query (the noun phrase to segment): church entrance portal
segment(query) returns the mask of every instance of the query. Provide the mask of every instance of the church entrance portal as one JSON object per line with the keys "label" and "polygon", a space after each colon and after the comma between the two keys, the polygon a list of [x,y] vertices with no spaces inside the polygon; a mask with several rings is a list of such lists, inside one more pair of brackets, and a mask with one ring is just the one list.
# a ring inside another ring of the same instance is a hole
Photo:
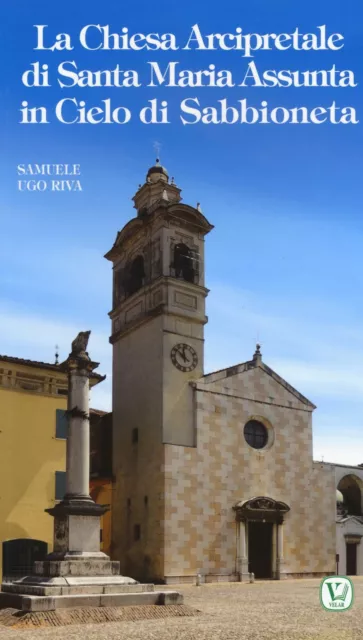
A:
{"label": "church entrance portal", "polygon": [[252,521],[248,523],[248,550],[249,572],[254,574],[256,579],[272,579],[272,546],[273,524],[268,522],[254,522]]}
{"label": "church entrance portal", "polygon": [[237,570],[240,580],[248,580],[252,572],[256,578],[265,579],[279,579],[285,573],[283,547],[283,526],[284,518],[290,509],[287,504],[265,496],[261,496],[238,502],[234,507],[236,513],[237,531]]}
{"label": "church entrance portal", "polygon": [[353,576],[357,575],[357,543],[346,543],[346,575]]}

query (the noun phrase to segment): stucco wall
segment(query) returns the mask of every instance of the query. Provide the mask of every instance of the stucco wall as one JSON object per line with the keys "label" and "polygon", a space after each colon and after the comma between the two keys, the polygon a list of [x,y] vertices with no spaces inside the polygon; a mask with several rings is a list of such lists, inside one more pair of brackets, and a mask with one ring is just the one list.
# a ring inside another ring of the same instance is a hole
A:
{"label": "stucco wall", "polygon": [[[55,505],[55,471],[65,471],[66,457],[66,440],[56,439],[56,409],[66,409],[66,399],[63,395],[55,397],[18,390],[0,388],[0,523],[0,541],[18,538],[32,538],[47,542],[51,551],[53,540],[53,518],[43,511]],[[36,374],[49,376],[49,372],[39,370]],[[2,553],[0,553],[0,573],[2,569]]]}

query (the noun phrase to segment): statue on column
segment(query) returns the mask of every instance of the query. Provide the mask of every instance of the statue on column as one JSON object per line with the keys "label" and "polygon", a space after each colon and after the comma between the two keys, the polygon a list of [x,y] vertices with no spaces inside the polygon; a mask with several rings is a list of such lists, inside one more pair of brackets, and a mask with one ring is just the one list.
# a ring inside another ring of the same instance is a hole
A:
{"label": "statue on column", "polygon": [[85,331],[79,333],[72,343],[72,348],[71,355],[74,356],[87,355],[87,349],[89,338],[91,331]]}

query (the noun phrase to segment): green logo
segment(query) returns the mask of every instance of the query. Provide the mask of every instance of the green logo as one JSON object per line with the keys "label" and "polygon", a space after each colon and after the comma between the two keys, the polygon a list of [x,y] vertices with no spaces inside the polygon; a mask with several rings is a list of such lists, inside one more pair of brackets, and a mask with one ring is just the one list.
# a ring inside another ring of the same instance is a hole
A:
{"label": "green logo", "polygon": [[333,577],[324,578],[321,583],[320,588],[320,600],[323,607],[328,610],[335,611],[343,611],[348,609],[353,605],[354,589],[353,584],[349,578],[342,576],[331,576]]}

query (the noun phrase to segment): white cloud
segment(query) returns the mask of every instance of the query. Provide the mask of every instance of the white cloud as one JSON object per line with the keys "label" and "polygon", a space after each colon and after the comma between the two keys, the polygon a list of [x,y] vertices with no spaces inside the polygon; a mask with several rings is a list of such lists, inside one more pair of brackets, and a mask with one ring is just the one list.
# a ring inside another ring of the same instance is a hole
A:
{"label": "white cloud", "polygon": [[2,354],[48,362],[52,362],[54,358],[55,344],[59,345],[60,360],[65,359],[69,354],[72,341],[80,331],[91,329],[91,335],[89,345],[89,349],[92,359],[101,363],[100,372],[111,371],[111,347],[108,341],[109,335],[105,327],[93,329],[88,319],[87,323],[66,322],[42,315],[30,314],[25,308],[0,305],[0,322],[1,350]]}
{"label": "white cloud", "polygon": [[57,245],[53,246],[32,239],[31,246],[25,245],[18,247],[18,251],[14,252],[11,245],[6,245],[2,251],[3,262],[7,264],[7,269],[0,271],[0,284],[9,291],[8,296],[9,300],[24,300],[31,294],[34,299],[40,298],[42,308],[49,298],[55,304],[60,301],[65,311],[65,315],[70,314],[74,311],[77,315],[80,308],[86,308],[89,314],[103,308],[105,318],[111,301],[112,265],[104,259],[101,252],[94,248],[80,247],[76,245],[69,244],[65,254],[62,246]]}
{"label": "white cloud", "polygon": [[345,429],[342,429],[343,433],[337,433],[331,432],[330,435],[326,435],[322,436],[314,435],[314,459],[318,461],[330,462],[355,466],[359,464],[363,463],[363,446],[359,446],[359,442],[362,442],[362,437],[357,433],[356,438],[352,439],[347,438],[345,434]]}
{"label": "white cloud", "polygon": [[208,310],[211,317],[210,326],[207,330],[209,341],[206,346],[208,370],[223,368],[251,358],[257,341],[261,341],[264,361],[305,394],[309,390],[317,395],[352,398],[363,398],[363,361],[361,357],[363,350],[363,331],[359,323],[355,324],[350,316],[321,300],[296,298],[277,298],[269,295],[255,296],[248,291],[222,287],[215,285],[211,287],[214,292]]}
{"label": "white cloud", "polygon": [[308,389],[312,392],[320,395],[347,398],[363,398],[363,367],[349,367],[349,363],[343,362],[339,362],[339,366],[333,369],[327,364],[323,364],[285,359],[278,359],[272,358],[269,365],[295,387]]}

